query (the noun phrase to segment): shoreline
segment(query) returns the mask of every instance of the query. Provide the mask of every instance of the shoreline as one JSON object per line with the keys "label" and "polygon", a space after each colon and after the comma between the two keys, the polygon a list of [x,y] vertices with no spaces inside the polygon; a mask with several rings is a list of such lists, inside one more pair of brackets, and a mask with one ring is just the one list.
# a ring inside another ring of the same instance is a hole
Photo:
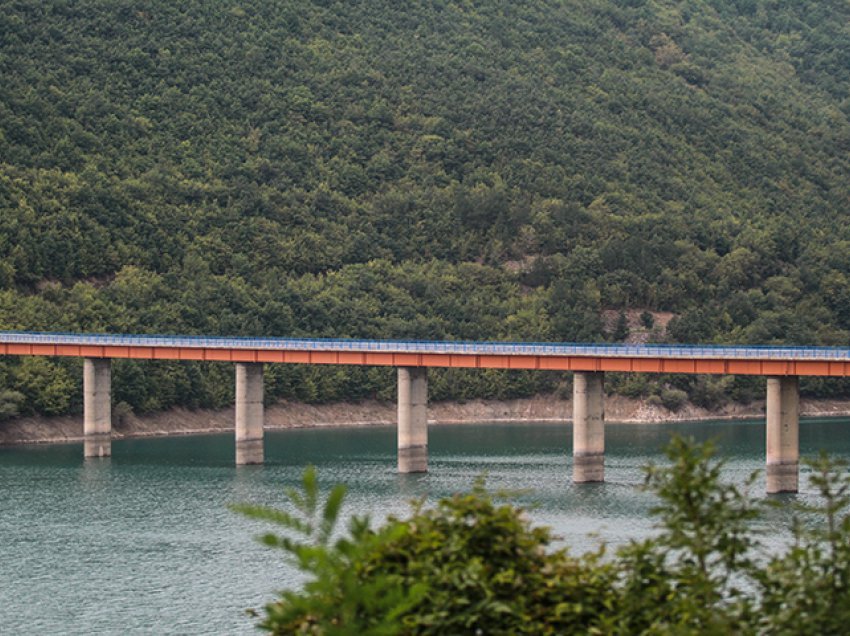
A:
{"label": "shoreline", "polygon": [[[429,425],[478,423],[567,422],[572,421],[572,401],[550,395],[510,400],[473,400],[462,402],[440,402],[428,404]],[[299,428],[341,428],[375,426],[392,426],[396,424],[396,404],[388,402],[365,401],[356,403],[338,403],[315,405],[291,402],[281,402],[265,407],[265,430],[281,430]],[[227,409],[194,411],[179,409],[140,415],[130,414],[115,418],[113,425],[113,439],[178,436],[233,432],[234,412],[232,407]],[[669,422],[760,419],[764,417],[764,400],[756,401],[746,405],[730,404],[718,409],[708,410],[688,403],[675,413],[638,399],[610,396],[606,398],[606,425],[635,425]],[[0,424],[0,446],[65,443],[77,443],[83,441],[82,416],[17,418]],[[801,403],[801,417],[850,417],[850,400],[803,399]]]}

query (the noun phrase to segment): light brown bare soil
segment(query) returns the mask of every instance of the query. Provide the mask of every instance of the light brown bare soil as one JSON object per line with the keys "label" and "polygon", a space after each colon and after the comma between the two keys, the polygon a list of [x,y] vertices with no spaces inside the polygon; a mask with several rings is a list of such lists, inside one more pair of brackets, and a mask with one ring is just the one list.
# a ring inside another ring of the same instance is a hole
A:
{"label": "light brown bare soil", "polygon": [[[494,400],[474,400],[466,402],[442,402],[429,404],[429,422],[438,425],[452,423],[569,421],[572,415],[572,402],[547,395],[533,398],[502,401]],[[392,403],[366,401],[358,403],[342,403],[319,405],[283,402],[268,406],[266,410],[266,429],[392,425],[396,422],[396,406]],[[169,411],[142,415],[128,415],[113,423],[114,438],[178,435],[225,432],[233,429],[233,409],[219,411],[174,409]],[[612,396],[605,401],[606,422],[610,424],[628,424],[715,419],[746,419],[764,417],[764,404],[761,400],[748,405],[732,404],[712,412],[689,404],[675,412],[635,399]],[[0,445],[81,441],[83,432],[81,415],[58,417],[28,417],[0,423]],[[802,400],[801,411],[804,416],[850,416],[850,401]]]}

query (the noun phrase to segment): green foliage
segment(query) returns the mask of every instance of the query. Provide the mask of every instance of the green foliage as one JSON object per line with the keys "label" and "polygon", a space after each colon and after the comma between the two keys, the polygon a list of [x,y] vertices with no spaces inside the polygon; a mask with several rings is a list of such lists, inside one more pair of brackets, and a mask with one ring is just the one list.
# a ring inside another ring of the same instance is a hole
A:
{"label": "green foliage", "polygon": [[21,405],[25,398],[24,394],[17,391],[9,390],[2,390],[0,393],[0,421],[12,418],[19,414]]}
{"label": "green foliage", "polygon": [[[604,339],[603,309],[676,312],[666,337],[676,341],[846,345],[850,340],[850,228],[843,221],[850,169],[850,76],[846,56],[850,7],[835,0],[696,2],[589,0],[573,2],[362,2],[146,0],[135,5],[95,0],[84,5],[20,0],[0,10],[0,327],[14,329],[247,335],[586,341]],[[143,366],[116,376],[115,390],[138,412],[172,406],[218,406],[229,392],[227,374],[206,365],[155,372]],[[298,369],[277,376],[273,397],[320,401],[372,397],[376,383],[357,370],[344,377]],[[67,412],[77,407],[66,387],[27,379],[11,385],[41,412]],[[532,382],[478,382],[469,375],[448,396],[482,396],[496,384],[501,394],[529,394],[544,388]],[[829,382],[817,390],[846,397],[848,386]],[[179,388],[158,398],[172,378]]]}
{"label": "green foliage", "polygon": [[369,529],[368,518],[352,518],[349,527],[350,538],[332,540],[345,492],[344,486],[337,486],[330,492],[320,510],[318,486],[315,469],[309,467],[304,473],[301,491],[291,489],[286,493],[297,514],[261,506],[235,504],[232,509],[254,519],[274,523],[298,538],[267,533],[261,540],[268,546],[284,550],[295,565],[312,576],[302,591],[284,590],[280,600],[266,606],[266,616],[259,627],[276,634],[397,634],[401,628],[401,616],[420,599],[424,587],[416,584],[407,588],[399,587],[398,577],[390,576],[363,577],[363,566],[382,542],[392,537],[395,529],[389,527],[377,534]]}
{"label": "green foliage", "polygon": [[[738,487],[723,483],[721,476],[723,462],[713,460],[714,448],[710,442],[699,446],[692,440],[675,437],[664,451],[672,464],[663,467],[649,466],[646,471],[646,487],[658,496],[659,502],[651,511],[658,519],[661,531],[657,538],[625,548],[620,555],[624,562],[627,589],[638,597],[628,602],[639,607],[642,615],[651,614],[651,608],[640,607],[638,599],[646,603],[666,603],[663,614],[652,616],[652,629],[672,633],[739,633],[745,629],[738,623],[747,617],[751,604],[741,587],[740,576],[756,567],[750,557],[756,544],[750,523],[758,517],[758,510]],[[745,485],[750,487],[757,477],[754,472]],[[646,576],[646,568],[651,568],[650,576]]]}
{"label": "green foliage", "polygon": [[563,550],[548,554],[543,550],[552,541],[548,529],[532,527],[522,512],[508,505],[497,505],[479,483],[470,494],[444,499],[432,510],[415,509],[411,517],[405,521],[389,520],[396,528],[392,538],[383,542],[373,555],[365,573],[396,577],[404,589],[422,585],[422,596],[403,619],[403,632],[422,634],[449,633],[526,634],[552,634],[584,631],[604,608],[609,597],[615,571],[599,562],[600,554],[590,554],[575,560]]}
{"label": "green foliage", "polygon": [[[304,537],[304,542],[269,534],[261,538],[265,544],[286,550],[301,570],[312,576],[302,591],[284,591],[279,601],[268,606],[261,627],[275,634],[303,633],[424,634],[449,633],[552,634],[584,630],[605,607],[615,571],[600,561],[601,553],[574,559],[563,550],[548,554],[545,550],[552,538],[547,528],[534,528],[521,511],[508,505],[497,505],[479,482],[470,494],[442,500],[435,509],[425,510],[419,502],[408,519],[391,518],[377,531],[370,530],[366,519],[354,518],[349,526],[350,537],[329,545],[329,534],[316,534],[314,522],[316,505],[315,472],[309,468],[304,475],[304,493],[290,492],[288,498],[300,515],[254,506],[233,506],[235,510],[256,519],[274,522],[292,534]],[[322,518],[332,528],[338,508],[327,513]],[[337,503],[342,490],[334,490],[327,501]]]}
{"label": "green foliage", "polygon": [[806,620],[806,629],[812,633],[827,634],[845,633],[850,619],[850,495],[850,477],[847,473],[847,463],[828,458],[823,452],[818,458],[805,462],[811,468],[810,482],[816,487],[822,503],[814,505],[803,502],[795,503],[798,514],[793,527],[795,541],[787,553],[773,557],[766,568],[758,573],[757,579],[764,599],[762,620],[764,632],[778,634],[790,634],[799,633],[801,617]]}
{"label": "green foliage", "polygon": [[306,470],[302,491],[288,492],[292,512],[242,504],[234,509],[256,519],[277,524],[287,535],[264,534],[263,543],[283,551],[309,578],[302,589],[283,591],[278,601],[268,605],[260,627],[275,634],[443,634],[466,633],[509,634],[759,634],[842,633],[849,617],[848,581],[850,577],[850,480],[844,464],[821,457],[811,462],[811,482],[819,491],[818,503],[796,504],[799,516],[792,526],[794,542],[786,551],[770,556],[761,554],[754,525],[766,511],[746,494],[757,476],[748,478],[743,490],[722,481],[723,463],[713,458],[713,446],[675,437],[665,451],[671,463],[646,468],[646,487],[656,495],[659,533],[653,538],[629,544],[607,558],[603,550],[574,558],[564,549],[552,549],[549,529],[532,526],[522,508],[497,503],[479,481],[470,493],[443,499],[430,509],[417,501],[407,519],[391,517],[373,531],[366,518],[353,518],[347,536],[333,539],[344,490],[337,486],[321,507],[314,469]]}
{"label": "green foliage", "polygon": [[14,371],[16,391],[23,395],[25,399],[19,402],[29,413],[36,412],[51,415],[66,413],[72,406],[72,396],[80,394],[81,382],[80,373],[76,374],[76,379],[69,371],[67,367],[48,358],[38,357],[27,357],[22,359]]}
{"label": "green foliage", "polygon": [[660,403],[667,409],[671,411],[678,411],[686,402],[688,398],[688,394],[684,391],[680,389],[666,387],[661,390],[659,395]]}
{"label": "green foliage", "polygon": [[626,313],[621,311],[618,315],[611,337],[615,342],[622,342],[629,336],[630,330]]}

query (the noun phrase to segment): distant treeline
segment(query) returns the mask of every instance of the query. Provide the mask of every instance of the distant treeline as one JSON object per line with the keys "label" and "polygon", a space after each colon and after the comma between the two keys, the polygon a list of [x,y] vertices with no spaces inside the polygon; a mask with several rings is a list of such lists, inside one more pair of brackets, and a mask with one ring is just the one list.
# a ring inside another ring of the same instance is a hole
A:
{"label": "distant treeline", "polygon": [[[637,325],[603,320],[603,310],[646,312],[645,337],[676,342],[850,344],[850,179],[850,5],[840,0],[587,0],[375,1],[155,0],[17,0],[0,7],[0,328],[100,332],[559,341],[600,341],[626,338]],[[115,398],[136,410],[221,406],[232,401],[232,371],[225,365],[116,363]],[[78,361],[27,359],[0,362],[0,415],[22,412],[61,413],[80,410]],[[388,370],[279,367],[268,370],[269,397],[314,401],[391,396],[393,378]],[[433,374],[433,398],[510,397],[568,388],[560,375],[444,372]],[[762,394],[755,380],[611,377],[610,389],[630,395],[680,395],[708,404]],[[817,381],[804,388],[815,395],[850,395],[845,383]],[[652,312],[675,313],[666,330],[652,324]]]}

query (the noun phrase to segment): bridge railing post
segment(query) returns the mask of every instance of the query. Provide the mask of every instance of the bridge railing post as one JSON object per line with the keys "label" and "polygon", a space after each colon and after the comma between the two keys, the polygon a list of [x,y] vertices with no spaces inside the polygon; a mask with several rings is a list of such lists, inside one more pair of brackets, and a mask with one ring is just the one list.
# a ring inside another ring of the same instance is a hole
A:
{"label": "bridge railing post", "polygon": [[604,481],[604,458],[605,442],[604,419],[604,372],[575,372],[573,380],[573,481],[577,483],[598,482]]}
{"label": "bridge railing post", "polygon": [[427,369],[422,367],[399,367],[397,372],[398,380],[398,473],[428,472],[427,391]]}

